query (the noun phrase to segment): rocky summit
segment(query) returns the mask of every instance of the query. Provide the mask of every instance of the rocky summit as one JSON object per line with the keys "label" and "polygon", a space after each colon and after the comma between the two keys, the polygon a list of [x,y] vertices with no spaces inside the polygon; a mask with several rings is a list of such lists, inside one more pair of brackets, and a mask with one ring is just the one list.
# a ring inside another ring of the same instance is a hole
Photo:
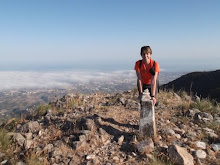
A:
{"label": "rocky summit", "polygon": [[8,164],[24,165],[28,164],[75,165],[111,165],[122,164],[133,165],[152,164],[156,165],[169,164],[189,165],[198,164],[204,165],[209,164],[216,165],[220,165],[220,111],[218,103],[213,104],[209,101],[181,94],[171,92],[161,91],[158,96],[159,103],[155,108],[155,116],[156,122],[157,138],[153,139],[139,136],[140,109],[141,107],[138,98],[137,91],[133,90],[120,93],[108,94],[103,93],[83,94],[68,94],[57,100],[46,105],[41,106],[18,119],[14,118],[2,124],[0,131],[0,164]]}

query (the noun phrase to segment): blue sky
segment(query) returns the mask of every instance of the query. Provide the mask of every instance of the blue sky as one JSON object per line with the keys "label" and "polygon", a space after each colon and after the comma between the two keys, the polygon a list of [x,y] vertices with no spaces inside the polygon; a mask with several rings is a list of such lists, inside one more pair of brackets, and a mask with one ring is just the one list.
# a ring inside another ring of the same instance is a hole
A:
{"label": "blue sky", "polygon": [[170,71],[191,71],[220,69],[220,49],[219,45],[220,41],[220,1],[194,0],[169,0],[165,1],[131,0],[93,0],[89,1],[81,0],[62,0],[0,0],[0,70],[9,70],[53,68],[54,69],[64,68],[81,69],[94,69],[101,70],[105,69],[116,70],[132,70],[136,60],[140,59],[140,48],[144,45],[150,45],[153,51],[152,58],[159,62],[161,68]]}

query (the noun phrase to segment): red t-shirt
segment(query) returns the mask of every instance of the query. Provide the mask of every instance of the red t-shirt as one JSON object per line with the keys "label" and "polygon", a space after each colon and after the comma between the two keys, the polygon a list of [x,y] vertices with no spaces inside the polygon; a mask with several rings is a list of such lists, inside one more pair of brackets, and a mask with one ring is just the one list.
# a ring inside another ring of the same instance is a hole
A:
{"label": "red t-shirt", "polygon": [[[150,64],[146,66],[144,62],[142,61],[141,68],[140,66],[140,62],[141,60],[140,60],[135,63],[135,67],[134,69],[139,72],[141,73],[142,83],[145,84],[151,84],[151,79],[152,75],[149,71],[151,67],[152,69],[154,61],[154,60],[151,59],[150,62]],[[159,74],[160,70],[159,65],[155,60],[155,67],[154,65],[155,71],[156,72],[158,72]]]}

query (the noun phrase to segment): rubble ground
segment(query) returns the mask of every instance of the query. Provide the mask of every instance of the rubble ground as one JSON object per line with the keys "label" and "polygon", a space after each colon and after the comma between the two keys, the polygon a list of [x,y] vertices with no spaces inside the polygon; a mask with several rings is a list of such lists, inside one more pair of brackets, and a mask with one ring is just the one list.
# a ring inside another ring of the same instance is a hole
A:
{"label": "rubble ground", "polygon": [[[161,91],[158,96],[159,104],[155,108],[158,137],[156,141],[148,142],[144,141],[139,136],[140,105],[136,91],[126,91],[122,93],[107,94],[103,93],[81,94],[69,94],[43,107],[18,120],[12,120],[2,125],[0,129],[8,131],[0,134],[0,160],[1,164],[57,164],[66,165],[84,164],[88,165],[93,164],[104,164],[108,165],[121,164],[136,165],[149,164],[187,164],[187,162],[192,162],[192,164],[209,164],[218,165],[220,161],[220,114],[219,105],[199,106],[204,101],[184,94],[177,94],[173,92]],[[7,136],[11,138],[11,143],[4,149],[2,139]],[[176,156],[180,156],[181,161],[177,161]],[[149,144],[153,148],[145,148]],[[185,154],[189,157],[181,156]],[[178,152],[173,154],[174,150]]]}

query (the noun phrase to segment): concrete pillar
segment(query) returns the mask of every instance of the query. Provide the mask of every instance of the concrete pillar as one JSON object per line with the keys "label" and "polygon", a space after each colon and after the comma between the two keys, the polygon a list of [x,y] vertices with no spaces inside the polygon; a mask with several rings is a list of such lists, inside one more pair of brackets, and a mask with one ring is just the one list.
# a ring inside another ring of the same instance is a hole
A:
{"label": "concrete pillar", "polygon": [[151,99],[150,94],[147,88],[143,93],[143,95],[141,99],[141,108],[140,117],[139,128],[139,132],[141,137],[150,137],[154,139],[156,139],[156,129],[155,118],[155,114],[153,102]]}

